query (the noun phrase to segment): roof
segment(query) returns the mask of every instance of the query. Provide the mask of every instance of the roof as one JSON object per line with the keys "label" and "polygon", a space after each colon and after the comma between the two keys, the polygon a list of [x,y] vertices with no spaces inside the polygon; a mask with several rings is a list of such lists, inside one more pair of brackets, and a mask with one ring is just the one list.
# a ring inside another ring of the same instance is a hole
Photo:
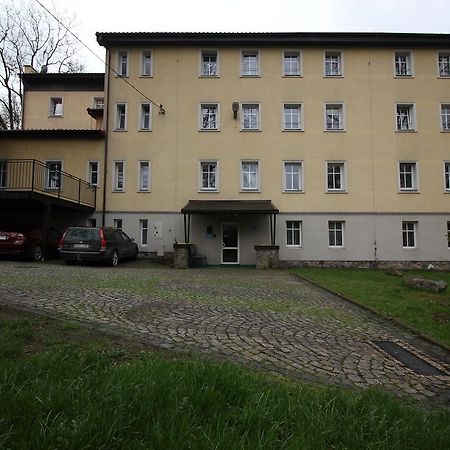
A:
{"label": "roof", "polygon": [[59,138],[63,139],[67,138],[90,139],[103,139],[105,135],[104,130],[76,129],[18,129],[14,130],[0,130],[0,139],[5,138]]}
{"label": "roof", "polygon": [[271,200],[190,200],[181,210],[182,213],[196,214],[194,213],[209,214],[234,213],[259,214],[276,214],[280,211],[272,204]]}
{"label": "roof", "polygon": [[104,73],[24,73],[21,75],[24,85],[24,89],[28,91],[103,91],[105,75]]}
{"label": "roof", "polygon": [[107,48],[115,46],[162,45],[191,45],[206,46],[210,45],[233,46],[247,45],[252,46],[270,45],[277,46],[326,46],[358,47],[366,46],[383,47],[400,46],[435,47],[450,47],[450,34],[410,33],[379,33],[341,32],[318,32],[308,33],[302,32],[244,33],[182,32],[178,33],[168,32],[96,32],[97,42]]}

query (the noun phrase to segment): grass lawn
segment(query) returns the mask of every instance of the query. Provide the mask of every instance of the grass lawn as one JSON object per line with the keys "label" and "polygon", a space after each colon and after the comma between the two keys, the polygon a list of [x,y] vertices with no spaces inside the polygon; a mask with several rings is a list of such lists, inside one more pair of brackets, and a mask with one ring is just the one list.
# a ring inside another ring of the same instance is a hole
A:
{"label": "grass lawn", "polygon": [[441,293],[435,293],[409,288],[403,285],[403,277],[419,277],[437,280],[445,280],[450,286],[450,272],[416,271],[402,272],[402,276],[393,276],[381,270],[321,268],[300,268],[291,270],[301,276],[364,305],[366,305],[390,318],[394,318],[401,322],[418,330],[429,337],[450,347],[450,288]]}
{"label": "grass lawn", "polygon": [[230,364],[221,364],[193,358],[153,353],[128,341],[121,341],[84,328],[77,324],[58,321],[0,307],[0,448],[17,449],[265,449],[445,449],[450,444],[450,411],[423,409],[417,404],[406,403],[378,390],[360,392],[295,383],[251,372]]}

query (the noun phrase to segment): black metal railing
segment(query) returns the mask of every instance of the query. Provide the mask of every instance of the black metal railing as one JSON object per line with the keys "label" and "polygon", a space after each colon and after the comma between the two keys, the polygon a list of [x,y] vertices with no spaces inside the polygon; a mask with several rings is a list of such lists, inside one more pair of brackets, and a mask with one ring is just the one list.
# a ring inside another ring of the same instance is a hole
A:
{"label": "black metal railing", "polygon": [[40,161],[33,159],[10,159],[6,160],[0,160],[0,191],[23,192],[38,192],[54,198],[62,199],[71,202],[95,208],[96,200],[96,187],[85,181],[61,170],[56,161],[51,163],[46,164]]}

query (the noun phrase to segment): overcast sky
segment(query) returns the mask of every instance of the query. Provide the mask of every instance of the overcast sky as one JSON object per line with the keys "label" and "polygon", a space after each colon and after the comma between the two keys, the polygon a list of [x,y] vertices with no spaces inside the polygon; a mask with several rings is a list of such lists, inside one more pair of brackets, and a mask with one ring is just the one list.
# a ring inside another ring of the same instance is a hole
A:
{"label": "overcast sky", "polygon": [[[98,46],[95,37],[96,31],[236,31],[248,32],[255,31],[342,31],[442,33],[450,33],[450,0],[227,0],[220,2],[201,0],[56,0],[40,0],[47,8],[61,17],[65,14],[75,14],[78,19],[78,28],[74,30],[80,39],[103,58],[104,48]],[[103,63],[91,56],[87,50],[83,56],[87,71],[104,71]]]}

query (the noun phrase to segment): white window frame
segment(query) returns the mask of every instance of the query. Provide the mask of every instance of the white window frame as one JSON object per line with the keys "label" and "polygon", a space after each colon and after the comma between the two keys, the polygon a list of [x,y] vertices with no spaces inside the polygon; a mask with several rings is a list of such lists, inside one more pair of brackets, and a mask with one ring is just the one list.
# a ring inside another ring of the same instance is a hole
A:
{"label": "white window frame", "polygon": [[[328,248],[344,248],[345,244],[344,238],[345,228],[345,221],[339,220],[328,220]],[[339,234],[341,239],[341,243],[337,245]],[[337,225],[340,225],[340,230],[339,228]],[[333,236],[330,234],[333,233]]]}
{"label": "white window frame", "polygon": [[[240,165],[240,174],[241,192],[260,192],[260,161],[256,160],[241,160]],[[251,176],[255,175],[255,185],[252,187],[250,182],[246,187],[244,184],[244,175],[246,174]],[[253,165],[256,167],[256,171],[250,168],[250,170],[244,170],[245,165]]]}
{"label": "white window frame", "polygon": [[[152,50],[148,49],[146,49],[141,51],[141,65],[140,76],[143,77],[149,78],[153,77],[153,54]],[[149,61],[148,72],[147,74],[147,65],[146,60],[148,56],[149,57]]]}
{"label": "white window frame", "polygon": [[[289,77],[287,78],[296,77],[301,77],[302,75],[302,54],[300,50],[292,49],[287,49],[282,51],[282,71],[283,77]],[[298,71],[295,72],[287,71],[285,61],[287,56],[294,56],[297,58],[298,64]]]}
{"label": "white window frame", "polygon": [[[89,161],[88,162],[88,181],[91,186],[99,187],[100,183],[100,162],[97,160],[91,160]],[[94,183],[92,180],[92,177],[95,172],[96,174],[97,182]],[[93,163],[97,165],[97,169],[94,171],[92,168]]]}
{"label": "white window frame", "polygon": [[[220,130],[220,107],[218,102],[202,102],[199,106],[199,131],[215,132]],[[215,108],[215,127],[207,128],[209,127],[204,127],[204,110],[214,108]]]}
{"label": "white window frame", "polygon": [[[340,193],[347,192],[347,165],[346,161],[338,160],[332,160],[330,161],[326,161],[325,169],[326,173],[326,193]],[[335,176],[339,175],[341,187],[334,187],[335,183]],[[339,173],[334,171],[330,173],[330,166],[340,167]],[[333,182],[331,188],[329,181],[329,175],[333,175]]]}
{"label": "white window frame", "polygon": [[[248,131],[252,132],[257,131],[261,131],[261,108],[259,102],[246,102],[241,104],[241,131]],[[246,123],[246,117],[250,109],[254,109],[256,112],[256,126],[249,127],[245,127]]]}
{"label": "white window frame", "polygon": [[90,227],[96,227],[97,225],[97,219],[95,218],[89,218],[87,221],[87,226]]}
{"label": "white window frame", "polygon": [[[285,233],[286,243],[286,247],[291,248],[298,248],[302,247],[302,221],[298,220],[286,220],[285,223],[286,235]],[[295,238],[298,237],[298,239]]]}
{"label": "white window frame", "polygon": [[[343,50],[325,50],[324,53],[324,77],[329,78],[335,78],[344,76],[343,54]],[[330,70],[329,62],[329,58],[337,58],[337,69]]]}
{"label": "white window frame", "polygon": [[[219,77],[219,53],[217,49],[201,49],[200,52],[200,61],[199,76],[205,78],[215,78]],[[213,63],[204,61],[204,57],[215,56],[216,60],[215,65],[215,71],[211,70],[203,70],[206,69],[211,69]]]}
{"label": "white window frame", "polygon": [[[395,128],[396,132],[413,132],[417,131],[415,104],[413,103],[396,103],[395,108]],[[404,124],[404,119],[406,116],[407,122],[406,127]],[[405,116],[405,109],[407,109]],[[400,110],[403,109],[403,111]]]}
{"label": "white window frame", "polygon": [[[123,102],[118,102],[116,103],[115,114],[115,131],[127,131],[128,108],[128,107],[127,103]],[[124,125],[123,127],[119,126],[121,125],[121,112],[119,112],[119,108],[123,108],[122,107],[124,108]]]}
{"label": "white window frame", "polygon": [[[295,160],[287,160],[283,162],[282,166],[283,192],[288,193],[299,193],[303,192],[303,161]],[[288,172],[287,171],[288,166],[298,166],[298,186],[290,187],[287,181],[289,174],[291,179],[291,181],[296,173],[292,171]]]}
{"label": "white window frame", "polygon": [[[418,221],[402,221],[402,247],[405,249],[413,249],[417,248],[417,237]],[[414,245],[410,245],[410,239],[409,239],[412,234],[413,244]]]}
{"label": "white window frame", "polygon": [[450,193],[450,161],[444,161],[443,167],[444,183],[444,192],[446,193]]}
{"label": "white window frame", "polygon": [[[398,162],[398,184],[399,192],[403,193],[406,192],[414,192],[414,193],[419,191],[419,182],[418,184],[419,176],[419,170],[417,161],[402,161],[404,160]],[[411,180],[411,184],[409,187],[407,181],[409,176]],[[407,169],[406,165],[408,165],[411,167],[411,171],[404,169]],[[402,166],[406,166],[403,169]]]}
{"label": "white window frame", "polygon": [[[63,160],[45,160],[46,172],[46,190],[63,190]],[[50,164],[59,164],[59,174],[59,178],[56,177],[58,170],[51,170]],[[55,176],[51,177],[54,172]]]}
{"label": "white window frame", "polygon": [[[345,111],[343,102],[327,102],[324,106],[324,131],[329,132],[340,132],[345,131]],[[335,123],[333,119],[334,115],[331,117],[331,122],[328,121],[328,118],[331,114],[331,110],[338,110],[338,125],[336,128],[334,125]],[[329,123],[332,125],[329,127]]]}
{"label": "white window frame", "polygon": [[[243,49],[240,56],[241,60],[240,67],[241,68],[240,73],[241,77],[257,77],[261,76],[261,71],[260,66],[261,68],[260,57],[260,51],[255,49]],[[250,70],[246,69],[246,65],[245,62],[247,57],[254,56],[252,55],[256,55],[256,70]]]}
{"label": "white window frame", "polygon": [[[117,53],[117,76],[122,77],[128,77],[129,75],[129,56],[128,51],[123,50],[119,50]],[[123,57],[125,57],[125,74],[123,71]]]}
{"label": "white window frame", "polygon": [[[282,106],[282,130],[291,132],[302,131],[304,130],[303,123],[303,104],[300,102],[285,102]],[[286,118],[286,109],[297,109],[298,117],[298,126],[290,128],[285,125],[287,125]]]}
{"label": "white window frame", "polygon": [[123,228],[123,219],[121,218],[114,218],[113,221],[113,226],[115,229],[122,230]]}
{"label": "white window frame", "polygon": [[450,132],[450,103],[441,103],[440,108],[440,121],[441,131],[444,132]]}
{"label": "white window frame", "polygon": [[139,223],[140,231],[140,246],[144,247],[148,246],[149,234],[149,220],[147,219],[140,219]]}
{"label": "white window frame", "polygon": [[93,109],[104,109],[104,97],[94,97],[93,102]]}
{"label": "white window frame", "polygon": [[[113,192],[125,192],[126,170],[126,162],[123,160],[116,160],[114,161],[113,162]],[[119,167],[120,163],[122,167],[122,185],[120,188],[119,181]]]}
{"label": "white window frame", "polygon": [[[413,56],[412,51],[408,50],[395,50],[394,53],[394,77],[399,78],[409,78],[413,77]],[[403,58],[404,60],[400,59]]]}
{"label": "white window frame", "polygon": [[[219,192],[219,161],[212,159],[208,160],[203,160],[199,161],[199,192]],[[214,184],[212,187],[210,184],[210,180],[209,176],[207,185],[204,185],[203,180],[203,175],[206,174],[208,175],[213,172],[208,171],[204,171],[204,166],[215,166],[215,171]]]}
{"label": "white window frame", "polygon": [[[151,131],[152,129],[152,104],[149,102],[144,102],[140,104],[139,125],[139,131]],[[148,126],[145,126],[145,113],[144,108],[148,108]]]}
{"label": "white window frame", "polygon": [[[49,117],[54,118],[60,118],[64,117],[64,98],[61,96],[56,96],[54,97],[50,97],[49,100]],[[57,108],[58,105],[61,105],[60,108]],[[61,111],[56,111],[59,109]]]}
{"label": "white window frame", "polygon": [[[450,50],[446,50],[448,51],[438,51],[437,56],[437,68],[438,78],[450,78]],[[446,59],[446,61],[441,61],[441,57]]]}
{"label": "white window frame", "polygon": [[[151,190],[151,162],[148,160],[141,160],[139,161],[138,162],[138,192],[150,192]],[[147,183],[145,186],[145,180],[144,176],[145,174],[144,170],[143,170],[146,165],[147,169]]]}

